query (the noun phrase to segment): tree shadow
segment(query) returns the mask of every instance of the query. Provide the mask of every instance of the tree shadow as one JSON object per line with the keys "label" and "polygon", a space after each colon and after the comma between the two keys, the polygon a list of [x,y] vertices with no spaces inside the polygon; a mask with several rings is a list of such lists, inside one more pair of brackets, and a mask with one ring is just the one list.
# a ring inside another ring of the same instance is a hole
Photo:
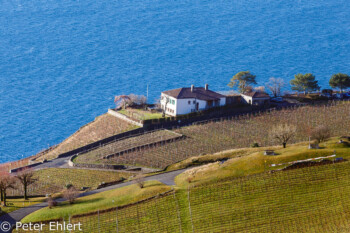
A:
{"label": "tree shadow", "polygon": [[71,204],[67,201],[59,203],[58,207],[59,206],[61,207],[68,206],[78,204],[89,204],[97,202],[101,200],[103,200],[103,198],[93,198],[95,199],[83,200],[75,200],[73,204]]}

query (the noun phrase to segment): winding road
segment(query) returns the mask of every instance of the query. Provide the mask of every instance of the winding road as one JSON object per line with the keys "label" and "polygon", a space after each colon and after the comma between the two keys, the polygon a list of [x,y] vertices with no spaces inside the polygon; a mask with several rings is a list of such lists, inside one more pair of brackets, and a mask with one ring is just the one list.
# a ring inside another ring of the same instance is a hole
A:
{"label": "winding road", "polygon": [[[33,212],[38,210],[47,206],[47,202],[43,202],[38,204],[22,208],[7,214],[0,217],[0,233],[6,232],[6,233],[11,231],[11,229],[5,231],[8,226],[15,226],[16,222],[20,221],[22,219]],[[188,169],[183,169],[164,173],[151,176],[145,178],[146,181],[152,180],[156,180],[161,182],[167,185],[175,185],[174,179],[178,175]],[[79,197],[89,196],[94,194],[99,193],[126,186],[133,184],[133,180],[128,182],[122,183],[114,185],[100,189],[94,190],[80,194]],[[57,159],[57,161],[54,161],[48,166],[53,167],[60,167],[65,165],[67,158],[63,158],[61,159]],[[62,198],[60,198],[55,201],[59,202],[66,201]],[[47,168],[47,165],[44,167]]]}

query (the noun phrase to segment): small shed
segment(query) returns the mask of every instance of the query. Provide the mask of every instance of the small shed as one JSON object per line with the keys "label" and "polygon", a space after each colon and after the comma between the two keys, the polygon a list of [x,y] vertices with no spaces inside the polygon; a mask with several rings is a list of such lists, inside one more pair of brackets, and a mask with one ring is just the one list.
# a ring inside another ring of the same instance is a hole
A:
{"label": "small shed", "polygon": [[270,97],[267,93],[255,91],[252,92],[241,94],[242,98],[242,101],[250,105],[266,105],[270,103]]}

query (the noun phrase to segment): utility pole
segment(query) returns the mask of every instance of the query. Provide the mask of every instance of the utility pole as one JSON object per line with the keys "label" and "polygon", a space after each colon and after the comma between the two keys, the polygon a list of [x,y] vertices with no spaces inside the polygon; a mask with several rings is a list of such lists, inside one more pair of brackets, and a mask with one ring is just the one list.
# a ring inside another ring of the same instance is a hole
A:
{"label": "utility pole", "polygon": [[146,104],[148,102],[149,92],[149,84],[147,84],[147,100]]}

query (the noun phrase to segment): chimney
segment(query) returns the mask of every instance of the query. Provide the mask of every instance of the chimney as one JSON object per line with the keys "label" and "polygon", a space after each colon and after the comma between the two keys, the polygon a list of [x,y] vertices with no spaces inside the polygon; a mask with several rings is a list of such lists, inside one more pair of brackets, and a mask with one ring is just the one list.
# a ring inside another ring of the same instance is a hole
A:
{"label": "chimney", "polygon": [[208,84],[205,84],[205,90],[208,90]]}
{"label": "chimney", "polygon": [[191,92],[195,91],[194,90],[194,85],[191,85]]}

